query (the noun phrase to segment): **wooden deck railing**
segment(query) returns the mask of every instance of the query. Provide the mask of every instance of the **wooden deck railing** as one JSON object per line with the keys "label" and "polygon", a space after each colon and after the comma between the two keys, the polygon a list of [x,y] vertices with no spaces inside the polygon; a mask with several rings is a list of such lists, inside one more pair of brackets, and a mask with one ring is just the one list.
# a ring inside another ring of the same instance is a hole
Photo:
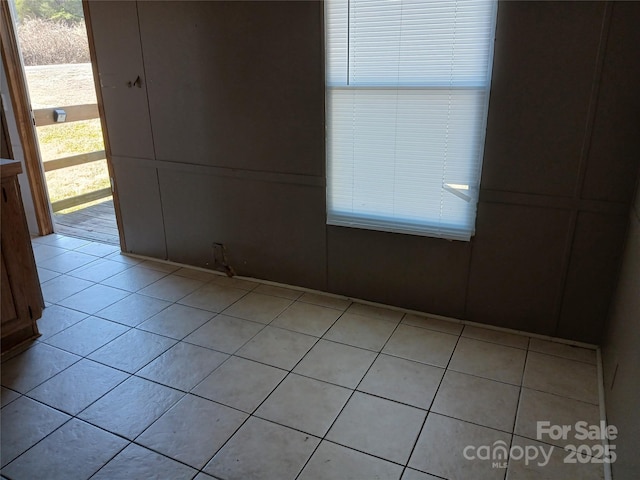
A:
{"label": "wooden deck railing", "polygon": [[[77,105],[60,107],[39,109],[33,111],[35,126],[37,127],[51,125],[58,125],[76,121],[89,120],[99,118],[99,113],[97,104],[87,104],[83,105]],[[104,150],[59,158],[53,160],[43,161],[44,171],[46,172],[85,164],[97,161],[104,160],[106,157]],[[111,187],[92,191],[79,195],[63,199],[52,203],[52,208],[55,213],[62,210],[103,198],[111,196],[112,194]],[[64,122],[56,122],[54,110],[63,110],[66,114],[66,118]]]}
{"label": "wooden deck railing", "polygon": [[42,126],[58,124],[55,120],[54,111],[60,109],[66,111],[66,120],[59,123],[67,123],[77,121],[99,118],[99,113],[97,104],[85,104],[83,105],[78,105],[50,108],[38,109],[33,111],[36,126]]}

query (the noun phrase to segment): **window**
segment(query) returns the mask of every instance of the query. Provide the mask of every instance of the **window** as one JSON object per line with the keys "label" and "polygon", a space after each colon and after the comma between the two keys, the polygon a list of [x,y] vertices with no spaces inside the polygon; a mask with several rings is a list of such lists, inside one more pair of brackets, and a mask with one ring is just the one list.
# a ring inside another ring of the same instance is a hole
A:
{"label": "window", "polygon": [[481,168],[489,93],[496,11],[496,1],[490,0],[326,0],[326,6],[328,205],[328,224],[463,240],[467,240],[473,235]]}

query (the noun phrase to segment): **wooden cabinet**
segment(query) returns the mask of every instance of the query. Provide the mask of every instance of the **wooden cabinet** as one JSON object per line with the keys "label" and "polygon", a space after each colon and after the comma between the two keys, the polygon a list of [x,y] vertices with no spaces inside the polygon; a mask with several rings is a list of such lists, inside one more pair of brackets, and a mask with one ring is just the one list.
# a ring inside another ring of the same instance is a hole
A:
{"label": "wooden cabinet", "polygon": [[17,176],[22,171],[20,162],[16,161],[0,159],[1,187],[0,207],[1,267],[0,289],[1,295],[1,320],[0,331],[1,337],[0,350],[3,354],[18,345],[39,335],[36,320],[41,316],[44,304],[20,192]]}

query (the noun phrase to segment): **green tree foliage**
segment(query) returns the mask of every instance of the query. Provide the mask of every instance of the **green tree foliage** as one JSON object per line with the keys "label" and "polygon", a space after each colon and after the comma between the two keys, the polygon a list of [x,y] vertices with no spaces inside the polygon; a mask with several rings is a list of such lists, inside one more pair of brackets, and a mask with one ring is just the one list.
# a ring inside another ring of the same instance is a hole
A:
{"label": "green tree foliage", "polygon": [[81,0],[15,0],[18,22],[22,22],[25,19],[32,18],[45,19],[70,23],[76,23],[84,18]]}

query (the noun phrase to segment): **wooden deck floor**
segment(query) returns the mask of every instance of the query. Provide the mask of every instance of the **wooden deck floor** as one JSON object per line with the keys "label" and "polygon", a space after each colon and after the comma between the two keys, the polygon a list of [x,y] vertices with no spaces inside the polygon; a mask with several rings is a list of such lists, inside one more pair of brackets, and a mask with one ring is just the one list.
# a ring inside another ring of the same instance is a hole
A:
{"label": "wooden deck floor", "polygon": [[112,197],[100,203],[83,208],[70,213],[54,213],[55,232],[61,234],[115,245],[119,245],[119,238]]}

